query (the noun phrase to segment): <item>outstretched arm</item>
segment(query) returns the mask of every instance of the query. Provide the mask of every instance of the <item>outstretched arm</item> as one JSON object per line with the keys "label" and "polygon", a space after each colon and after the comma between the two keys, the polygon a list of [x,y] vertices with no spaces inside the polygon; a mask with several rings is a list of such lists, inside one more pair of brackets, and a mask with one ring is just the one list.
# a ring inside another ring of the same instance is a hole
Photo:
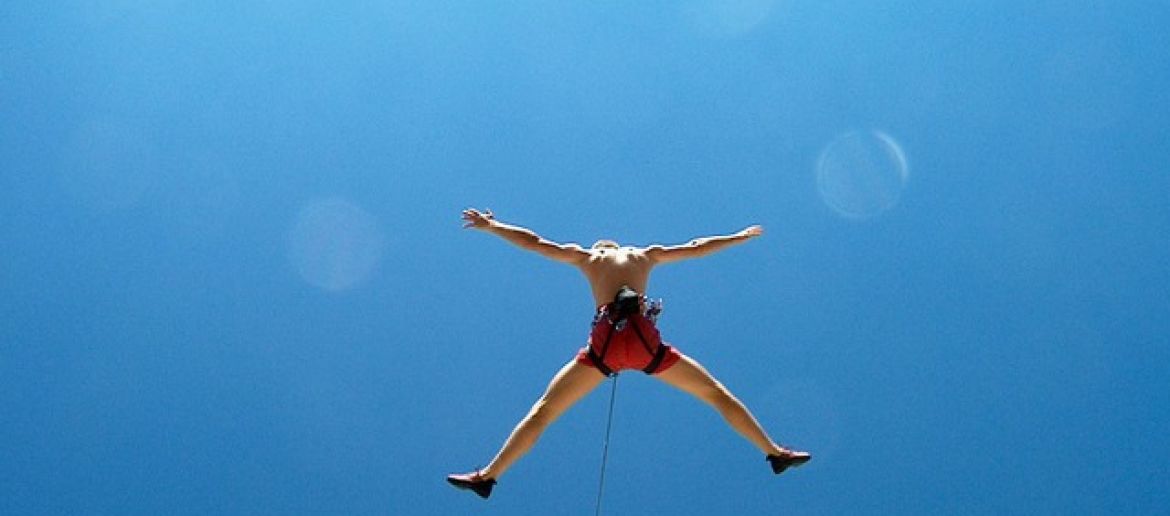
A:
{"label": "outstretched arm", "polygon": [[697,238],[685,244],[667,246],[659,245],[651,245],[646,250],[647,256],[656,263],[667,263],[680,260],[705,256],[762,235],[764,229],[757,224],[733,234]]}
{"label": "outstretched arm", "polygon": [[480,229],[497,236],[517,246],[557,261],[575,265],[581,263],[589,257],[589,253],[577,244],[562,244],[545,239],[529,229],[519,226],[504,223],[496,220],[493,213],[489,210],[483,212],[470,208],[463,211],[464,228]]}

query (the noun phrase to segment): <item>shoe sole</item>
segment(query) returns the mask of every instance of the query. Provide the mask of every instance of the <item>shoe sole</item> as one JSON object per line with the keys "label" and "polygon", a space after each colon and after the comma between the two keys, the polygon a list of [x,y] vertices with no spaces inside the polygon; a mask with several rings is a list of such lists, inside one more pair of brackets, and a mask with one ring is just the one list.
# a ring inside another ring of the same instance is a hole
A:
{"label": "shoe sole", "polygon": [[778,470],[774,469],[774,474],[778,475],[783,473],[791,468],[797,468],[811,461],[811,456],[800,459],[796,459],[788,461],[781,467]]}
{"label": "shoe sole", "polygon": [[449,478],[446,480],[454,487],[461,490],[470,490],[482,498],[485,499],[489,498],[495,482],[471,482]]}

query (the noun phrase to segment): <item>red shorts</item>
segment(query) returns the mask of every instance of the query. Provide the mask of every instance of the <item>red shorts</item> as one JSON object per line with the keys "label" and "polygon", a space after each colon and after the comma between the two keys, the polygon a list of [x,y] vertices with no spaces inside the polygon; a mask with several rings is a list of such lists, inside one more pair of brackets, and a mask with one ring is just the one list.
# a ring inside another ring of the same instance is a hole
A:
{"label": "red shorts", "polygon": [[[663,341],[654,323],[641,314],[630,315],[621,329],[614,329],[607,348],[603,349],[613,323],[602,314],[596,318],[586,347],[581,349],[576,358],[578,363],[597,368],[589,355],[590,346],[599,355],[604,352],[603,363],[615,373],[627,369],[643,370],[650,365],[659,346],[667,346],[665,355],[657,367],[647,374],[657,374],[670,368],[682,357],[674,347]],[[645,339],[645,344],[632,326],[637,324],[637,329]]]}

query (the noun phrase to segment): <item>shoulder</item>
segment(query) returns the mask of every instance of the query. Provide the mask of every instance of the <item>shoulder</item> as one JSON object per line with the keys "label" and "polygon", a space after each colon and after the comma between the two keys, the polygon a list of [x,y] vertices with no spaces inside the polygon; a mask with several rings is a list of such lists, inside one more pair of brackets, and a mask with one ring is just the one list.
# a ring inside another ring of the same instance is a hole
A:
{"label": "shoulder", "polygon": [[652,263],[657,264],[667,263],[687,258],[694,256],[697,249],[694,241],[679,245],[666,245],[656,244],[650,245],[643,249],[643,253]]}
{"label": "shoulder", "polygon": [[663,245],[654,244],[644,247],[632,247],[628,249],[629,255],[636,259],[644,259],[655,263],[661,256],[666,249]]}
{"label": "shoulder", "polygon": [[581,263],[586,261],[592,256],[592,252],[584,248],[579,244],[575,243],[567,243],[556,246],[559,248],[559,253],[562,260],[571,263]]}
{"label": "shoulder", "polygon": [[661,244],[652,244],[638,250],[640,253],[652,259],[659,257],[668,251],[668,247]]}

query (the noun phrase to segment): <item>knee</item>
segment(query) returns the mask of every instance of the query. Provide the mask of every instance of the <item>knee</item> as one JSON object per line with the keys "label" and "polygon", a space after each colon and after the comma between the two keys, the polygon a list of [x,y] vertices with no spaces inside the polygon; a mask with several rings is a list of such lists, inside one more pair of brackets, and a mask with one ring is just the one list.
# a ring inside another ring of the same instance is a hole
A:
{"label": "knee", "polygon": [[547,399],[541,397],[532,407],[527,418],[529,424],[534,425],[539,428],[543,428],[549,424],[555,419],[556,415],[552,405]]}
{"label": "knee", "polygon": [[702,389],[699,396],[706,402],[720,409],[736,404],[736,400],[727,388],[716,380]]}

